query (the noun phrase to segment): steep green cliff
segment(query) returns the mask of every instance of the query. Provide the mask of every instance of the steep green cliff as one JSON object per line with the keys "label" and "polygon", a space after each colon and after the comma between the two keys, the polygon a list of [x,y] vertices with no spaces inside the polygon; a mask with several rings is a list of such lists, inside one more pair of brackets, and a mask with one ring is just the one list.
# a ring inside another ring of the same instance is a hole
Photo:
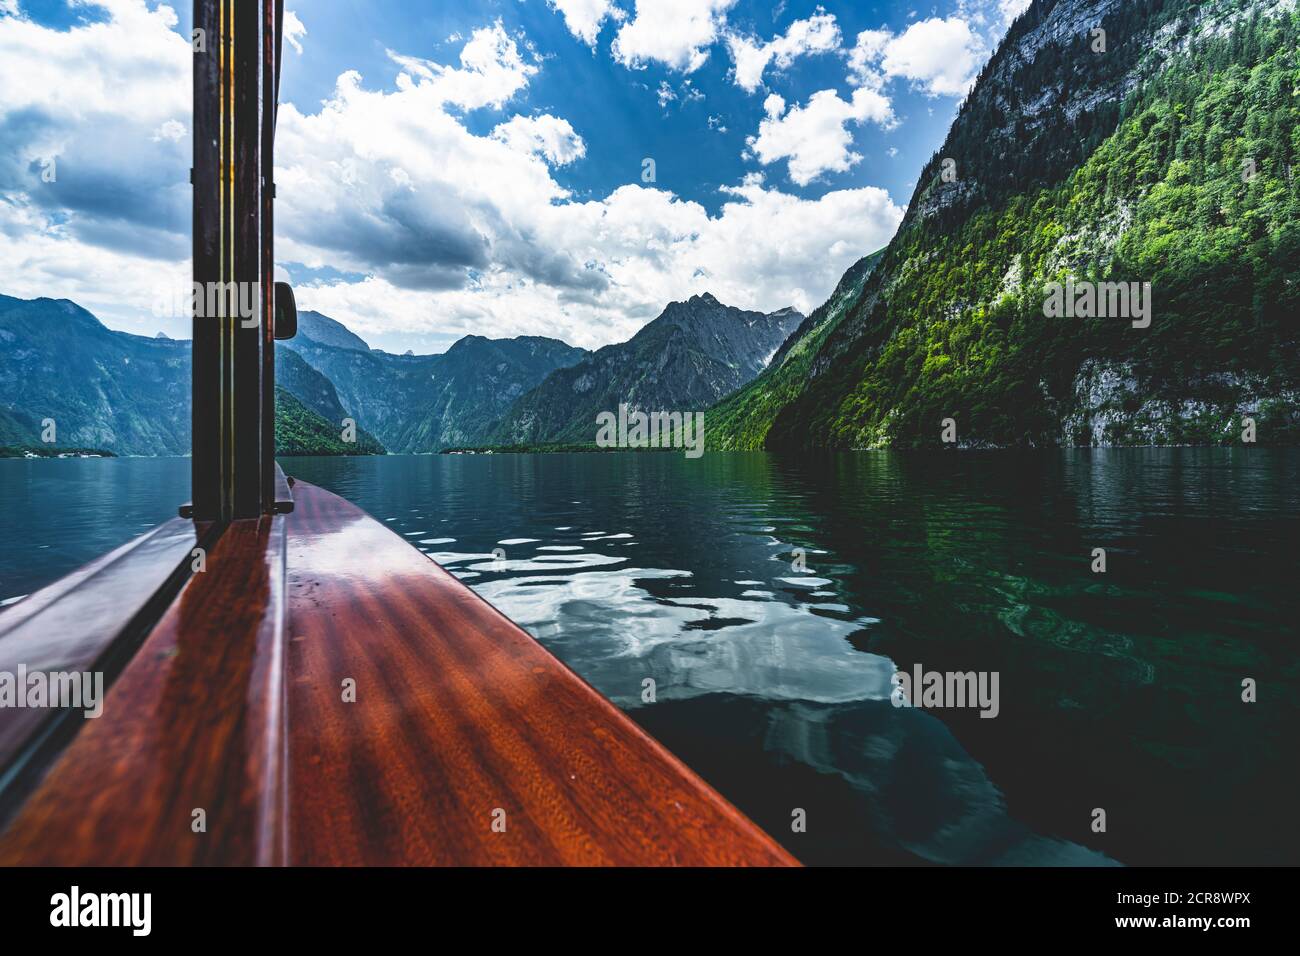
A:
{"label": "steep green cliff", "polygon": [[[711,414],[709,447],[909,447],[941,444],[944,419],[954,419],[957,443],[969,447],[1240,442],[1246,417],[1254,421],[1260,444],[1300,441],[1300,15],[1284,0],[1038,0],[1011,31],[985,70],[942,147],[924,171],[901,229],[852,301],[820,342],[808,335],[806,368],[756,416],[735,414],[756,397],[735,395]],[[1139,293],[1150,282],[1149,315],[1045,316],[1051,282],[1074,286],[1110,282]]]}

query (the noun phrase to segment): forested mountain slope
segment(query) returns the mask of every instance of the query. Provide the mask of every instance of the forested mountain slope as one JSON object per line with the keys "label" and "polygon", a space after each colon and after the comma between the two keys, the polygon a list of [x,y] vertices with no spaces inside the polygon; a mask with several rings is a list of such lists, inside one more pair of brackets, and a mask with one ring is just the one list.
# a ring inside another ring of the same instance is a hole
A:
{"label": "forested mountain slope", "polygon": [[[1300,348],[1300,23],[1293,0],[1035,0],[987,66],[942,147],[924,171],[904,223],[844,316],[817,347],[805,382],[781,408],[763,440],[766,447],[908,447],[941,444],[941,421],[954,418],[959,445],[1081,445],[1240,442],[1244,416],[1255,420],[1260,444],[1300,439]],[[1129,316],[1048,318],[1043,307],[1052,282],[1091,283],[1151,283],[1150,324],[1138,328]],[[746,447],[753,437],[741,420],[724,413],[710,428],[711,447]]]}
{"label": "forested mountain slope", "polygon": [[730,395],[705,415],[706,445],[711,448],[725,450],[750,450],[762,448],[775,417],[785,405],[795,397],[806,383],[812,361],[821,345],[842,320],[861,294],[864,284],[883,253],[877,252],[860,260],[846,272],[830,299],[805,319],[775,354],[768,366],[756,379]]}

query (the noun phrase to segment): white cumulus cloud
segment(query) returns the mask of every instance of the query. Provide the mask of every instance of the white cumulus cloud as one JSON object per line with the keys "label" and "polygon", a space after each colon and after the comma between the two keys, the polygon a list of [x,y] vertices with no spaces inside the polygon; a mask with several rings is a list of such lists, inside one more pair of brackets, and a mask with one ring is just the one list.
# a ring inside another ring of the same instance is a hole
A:
{"label": "white cumulus cloud", "polygon": [[853,151],[853,135],[848,126],[872,122],[888,127],[896,122],[889,100],[876,90],[863,87],[855,90],[849,100],[843,100],[835,90],[823,90],[814,94],[805,106],[795,106],[786,112],[784,99],[773,93],[765,102],[766,118],[761,121],[758,134],[747,140],[750,153],[765,165],[787,158],[790,180],[803,187],[826,172],[845,172],[862,160],[862,156]]}
{"label": "white cumulus cloud", "polygon": [[877,87],[887,79],[897,77],[909,80],[930,95],[965,96],[989,52],[983,41],[966,20],[956,16],[945,19],[932,18],[914,23],[901,33],[895,34],[887,30],[870,30],[860,33],[848,60],[854,82],[862,86]]}
{"label": "white cumulus cloud", "polygon": [[299,54],[303,54],[302,38],[307,35],[307,29],[295,12],[291,10],[286,10],[284,15],[283,32],[283,41],[288,44]]}
{"label": "white cumulus cloud", "polygon": [[1017,17],[1031,6],[1032,0],[955,0],[955,6],[951,15],[963,19],[975,30],[983,33],[990,46],[996,45],[1011,24]]}
{"label": "white cumulus cloud", "polygon": [[563,16],[567,27],[573,35],[589,46],[594,46],[606,18],[621,22],[626,14],[610,0],[547,0],[552,9],[559,11]]}
{"label": "white cumulus cloud", "polygon": [[[783,192],[755,173],[723,191],[715,211],[637,179],[605,195],[578,199],[555,179],[556,167],[583,163],[588,145],[568,118],[513,110],[541,65],[519,53],[521,41],[494,23],[473,32],[452,64],[392,52],[393,73],[375,86],[353,70],[342,73],[326,102],[304,109],[289,101],[280,106],[276,147],[277,263],[301,277],[303,268],[336,270],[340,277],[299,282],[298,303],[333,316],[365,335],[436,337],[550,335],[588,348],[626,339],[671,302],[708,290],[728,304],[769,311],[791,304],[807,311],[824,301],[848,265],[889,241],[903,213],[882,188],[832,190],[814,201]],[[0,220],[0,292],[65,297],[81,302],[116,328],[185,335],[188,322],[164,324],[151,313],[160,285],[182,287],[189,277],[188,137],[190,48],[169,8],[134,0],[108,0],[109,20],[59,31],[9,17],[0,22]],[[883,113],[864,90],[846,108],[846,122]],[[42,183],[39,161],[48,154],[58,161],[58,182]],[[826,105],[790,109],[771,103],[777,122]]]}
{"label": "white cumulus cloud", "polygon": [[767,42],[734,33],[728,34],[726,39],[734,64],[735,83],[748,92],[755,92],[762,84],[764,73],[770,65],[779,70],[787,69],[799,56],[832,52],[841,46],[841,34],[835,16],[826,12],[822,7],[818,7],[810,18],[793,22],[784,34]]}
{"label": "white cumulus cloud", "polygon": [[587,155],[585,143],[568,121],[548,115],[529,117],[516,115],[508,121],[497,126],[492,132],[492,137],[524,152],[540,154],[554,165],[566,165]]}
{"label": "white cumulus cloud", "polygon": [[105,0],[108,19],[58,31],[22,17],[0,17],[0,289],[11,295],[69,297],[128,326],[134,315],[140,322],[131,329],[151,334],[159,329],[147,309],[157,285],[183,279],[188,271],[191,190],[189,184],[192,49],[176,30],[177,14],[165,4],[150,9],[140,0]]}
{"label": "white cumulus cloud", "polygon": [[[422,99],[435,106],[452,105],[469,110],[490,106],[498,108],[526,86],[530,77],[537,72],[537,67],[526,63],[515,42],[506,32],[499,20],[492,26],[475,30],[461,51],[459,68],[439,64],[429,60],[388,51],[389,57],[404,69],[398,78],[399,89],[419,88]],[[340,78],[339,87],[349,86],[360,81],[359,73],[351,72]]]}
{"label": "white cumulus cloud", "polygon": [[1031,5],[1032,0],[998,0],[999,13],[1001,14],[1004,24],[1008,25],[1012,22]]}
{"label": "white cumulus cloud", "polygon": [[610,278],[609,286],[598,295],[575,295],[506,270],[490,269],[473,285],[430,294],[398,286],[378,275],[359,282],[318,283],[298,290],[300,307],[313,308],[340,319],[363,335],[395,331],[499,335],[546,334],[589,348],[627,339],[671,302],[709,291],[726,304],[767,311],[791,305],[806,313],[823,303],[848,267],[865,254],[887,244],[904,212],[883,189],[872,187],[831,192],[813,202],[766,187],[757,175],[727,190],[728,200],[713,217],[699,204],[683,200],[666,191],[634,184],[624,186],[600,201],[557,205],[536,218],[537,239],[597,261]]}
{"label": "white cumulus cloud", "polygon": [[636,0],[634,14],[619,30],[613,42],[612,51],[616,60],[630,68],[640,68],[651,62],[658,62],[672,69],[688,73],[698,70],[708,59],[709,49],[716,41],[725,24],[725,14],[738,0]]}

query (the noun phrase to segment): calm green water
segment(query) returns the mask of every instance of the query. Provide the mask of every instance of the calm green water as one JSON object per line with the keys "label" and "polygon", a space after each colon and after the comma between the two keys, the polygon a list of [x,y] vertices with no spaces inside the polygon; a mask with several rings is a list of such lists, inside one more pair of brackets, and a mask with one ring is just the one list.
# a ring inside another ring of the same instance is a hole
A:
{"label": "calm green water", "polygon": [[[1296,623],[1300,618],[1300,451],[1176,449],[1078,452],[911,455],[869,453],[788,459],[758,454],[632,454],[287,460],[286,471],[347,496],[459,575],[617,703],[804,860],[811,863],[1295,863],[1300,857],[1297,768],[1300,691]],[[0,549],[0,597],[25,593],[172,513],[187,493],[188,460],[0,462],[5,537]],[[998,672],[999,714],[982,720],[977,709],[897,708],[889,701],[891,674],[921,664],[925,670]],[[1258,680],[1258,703],[1241,702],[1241,680]],[[1107,549],[1107,573],[1089,568],[1096,547]],[[1107,833],[1091,832],[1094,808],[1106,810]],[[656,703],[641,699],[646,678],[656,682]],[[806,833],[791,832],[796,808],[806,815]]]}

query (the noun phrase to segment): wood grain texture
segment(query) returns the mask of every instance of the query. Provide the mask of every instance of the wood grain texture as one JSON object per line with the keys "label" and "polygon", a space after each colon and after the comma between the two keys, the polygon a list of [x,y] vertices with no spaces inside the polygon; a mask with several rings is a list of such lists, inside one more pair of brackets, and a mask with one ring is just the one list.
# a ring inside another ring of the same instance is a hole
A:
{"label": "wood grain texture", "polygon": [[[294,485],[295,511],[288,517],[290,862],[300,864],[547,865],[793,865],[794,859],[689,769],[528,635],[407,542],[342,498],[300,481]],[[356,702],[343,701],[343,680],[355,680]],[[493,832],[494,811],[504,811],[505,832]]]}
{"label": "wood grain texture", "polygon": [[[29,671],[91,671],[116,639],[126,631],[155,594],[169,582],[188,573],[192,550],[205,540],[209,528],[175,518],[142,535],[0,612],[0,671],[16,674],[20,665]],[[0,708],[0,767],[7,765],[18,749],[52,713],[44,709]]]}
{"label": "wood grain texture", "polygon": [[[0,835],[0,865],[87,865],[277,864],[284,861],[285,838],[284,683],[284,517],[232,522],[208,553],[205,571],[193,575],[107,694],[102,717],[88,720]],[[193,809],[206,812],[206,833],[192,831]]]}

